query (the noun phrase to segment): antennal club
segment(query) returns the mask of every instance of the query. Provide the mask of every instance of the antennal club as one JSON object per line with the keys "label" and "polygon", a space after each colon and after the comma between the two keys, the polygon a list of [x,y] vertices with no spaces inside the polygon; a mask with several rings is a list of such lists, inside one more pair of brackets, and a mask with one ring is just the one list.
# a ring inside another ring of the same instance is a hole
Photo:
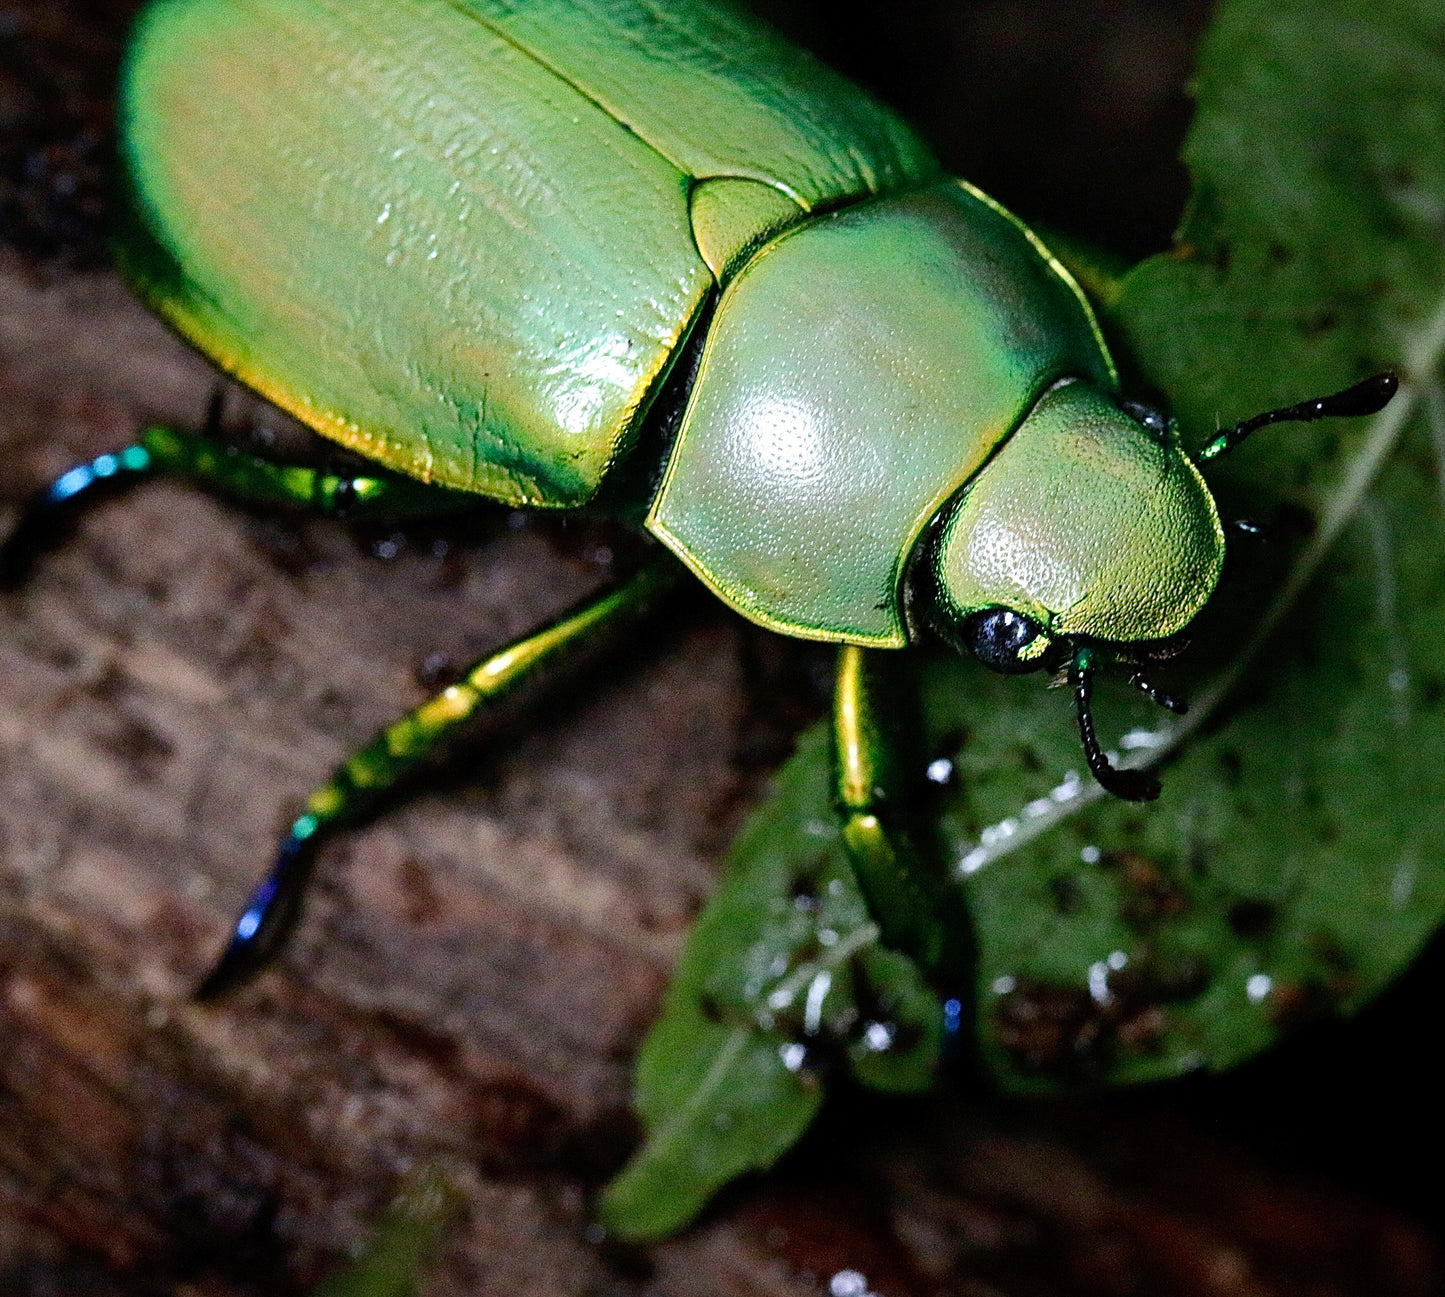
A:
{"label": "antennal club", "polygon": [[1398,380],[1395,374],[1386,372],[1376,375],[1333,395],[1309,400],[1263,413],[1238,423],[1233,429],[1220,434],[1205,446],[1197,455],[1198,462],[1209,461],[1231,451],[1251,433],[1261,427],[1280,422],[1294,421],[1307,422],[1329,417],[1356,417],[1374,414],[1383,409],[1398,389]]}
{"label": "antennal club", "polygon": [[1087,648],[1080,648],[1071,661],[1068,671],[1068,682],[1074,693],[1080,733],[1087,762],[1094,777],[1106,791],[1122,799],[1132,801],[1153,801],[1160,795],[1160,784],[1156,778],[1142,770],[1118,769],[1111,764],[1099,745],[1095,731],[1090,704],[1094,668],[1092,652]]}

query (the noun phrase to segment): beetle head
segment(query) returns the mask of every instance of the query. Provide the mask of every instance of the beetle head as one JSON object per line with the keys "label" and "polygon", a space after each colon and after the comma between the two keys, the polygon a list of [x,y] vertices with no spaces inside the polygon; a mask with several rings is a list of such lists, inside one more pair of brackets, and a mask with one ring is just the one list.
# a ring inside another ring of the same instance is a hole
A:
{"label": "beetle head", "polygon": [[[1023,670],[1044,662],[1051,642],[1079,639],[1120,643],[1161,640],[1181,630],[1204,605],[1219,579],[1225,552],[1224,533],[1212,498],[1199,473],[1158,417],[1140,407],[1129,413],[1089,384],[1071,381],[1049,390],[990,460],[944,508],[930,558],[937,606],[931,620],[951,639],[967,626],[968,647],[994,669]],[[1017,622],[1002,622],[988,610],[1008,610],[1033,624],[1035,636],[1025,642]],[[978,629],[987,625],[986,644],[974,644]]]}
{"label": "beetle head", "polygon": [[[1157,797],[1159,781],[1143,771],[1114,769],[1096,741],[1090,709],[1092,674],[1102,660],[1125,661],[1132,669],[1132,682],[1163,707],[1182,712],[1184,706],[1148,684],[1141,665],[1196,615],[1217,585],[1225,559],[1224,535],[1212,497],[1193,462],[1182,452],[1169,422],[1146,406],[1116,402],[1083,382],[1065,381],[1048,390],[991,459],[941,510],[930,543],[921,555],[925,582],[915,593],[922,617],[947,641],[1002,673],[1063,668],[1075,696],[1080,731],[1089,767],[1104,788],[1131,801]],[[1218,435],[1197,454],[1201,463],[1230,452],[1255,430],[1279,422],[1374,414],[1387,404],[1399,386],[1395,375],[1383,372],[1335,394],[1264,412]]]}
{"label": "beetle head", "polygon": [[[1129,646],[1146,646],[1178,633],[1205,604],[1218,582],[1225,556],[1224,534],[1212,496],[1164,419],[1143,407],[1123,407],[1088,383],[1071,381],[1050,388],[989,461],[943,509],[924,561],[928,572],[922,614],[944,639],[1002,673],[1066,668],[1079,706],[1080,726],[1090,767],[1105,786],[1122,796],[1141,800],[1157,795],[1157,781],[1138,772],[1113,770],[1098,747],[1088,709],[1092,670],[1101,659],[1137,660]],[[1167,706],[1173,703],[1137,676],[1136,682]]]}

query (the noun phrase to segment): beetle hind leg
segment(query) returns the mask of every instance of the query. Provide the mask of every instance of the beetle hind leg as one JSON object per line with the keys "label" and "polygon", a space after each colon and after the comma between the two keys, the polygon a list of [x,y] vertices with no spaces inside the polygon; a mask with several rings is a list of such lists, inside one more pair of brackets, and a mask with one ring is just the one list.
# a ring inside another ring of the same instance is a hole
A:
{"label": "beetle hind leg", "polygon": [[0,548],[0,588],[13,589],[24,581],[35,558],[54,544],[56,538],[79,510],[155,472],[152,455],[139,441],[116,452],[107,453],[67,470],[48,487],[33,495],[23,507],[19,519]]}
{"label": "beetle hind leg", "polygon": [[160,425],[147,426],[134,444],[71,468],[25,503],[16,526],[0,547],[0,588],[15,588],[24,580],[36,558],[52,546],[80,511],[104,497],[150,476],[176,476],[244,505],[300,509],[326,516],[355,519],[428,517],[459,511],[477,504],[477,496],[383,473],[333,474],[314,468],[284,464],[223,444],[213,436],[219,430],[220,395],[212,401],[201,433]]}
{"label": "beetle hind leg", "polygon": [[506,699],[538,674],[643,614],[677,582],[682,570],[666,556],[649,564],[627,581],[560,618],[552,624],[483,658],[460,679],[386,728],[337,768],[327,783],[316,790],[282,842],[270,873],[253,893],[217,963],[196,990],[198,999],[213,999],[252,977],[276,954],[298,917],[319,847],[334,831],[356,823],[375,807],[378,800],[424,764],[441,742],[476,714]]}

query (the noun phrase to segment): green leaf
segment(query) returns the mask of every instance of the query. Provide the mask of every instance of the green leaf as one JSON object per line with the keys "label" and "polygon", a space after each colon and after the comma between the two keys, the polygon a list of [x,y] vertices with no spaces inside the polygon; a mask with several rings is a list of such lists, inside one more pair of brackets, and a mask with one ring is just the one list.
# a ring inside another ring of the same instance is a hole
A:
{"label": "green leaf", "polygon": [[890,1091],[923,1090],[933,1080],[941,1039],[941,1007],[908,960],[883,948],[841,854],[838,831],[826,798],[825,735],[816,732],[803,745],[810,759],[794,765],[780,779],[773,798],[735,843],[724,883],[697,921],[679,963],[662,1015],[640,1051],[635,1105],[648,1133],[645,1145],[602,1196],[600,1218],[613,1233],[625,1239],[659,1237],[685,1225],[720,1186],[741,1173],[770,1166],[806,1129],[821,1102],[823,1071],[844,1066],[867,1085]]}
{"label": "green leaf", "polygon": [[[1010,796],[959,796],[949,819],[981,937],[983,1045],[1004,1084],[1038,1089],[1085,1077],[1118,1084],[1240,1062],[1310,1015],[1356,1010],[1404,967],[1445,912],[1442,724],[1445,547],[1437,444],[1445,430],[1426,394],[1436,384],[1445,338],[1440,242],[1445,223],[1445,14],[1436,7],[1236,3],[1222,7],[1200,54],[1197,117],[1185,149],[1197,186],[1176,253],[1147,261],[1126,277],[1111,316],[1140,372],[1168,396],[1194,444],[1243,414],[1335,390],[1378,368],[1400,369],[1407,387],[1374,422],[1270,429],[1210,471],[1224,517],[1276,518],[1274,556],[1243,551],[1251,565],[1193,627],[1194,712],[1184,722],[1161,725],[1136,703],[1120,709],[1113,729],[1170,763],[1163,802],[1147,811],[1110,803],[1091,787],[1040,815],[1037,784]],[[1031,758],[1056,774],[1077,762],[1037,729],[1037,705],[1012,689],[988,711],[990,721],[1027,737]],[[966,709],[951,709],[935,683],[935,724],[969,724]]]}

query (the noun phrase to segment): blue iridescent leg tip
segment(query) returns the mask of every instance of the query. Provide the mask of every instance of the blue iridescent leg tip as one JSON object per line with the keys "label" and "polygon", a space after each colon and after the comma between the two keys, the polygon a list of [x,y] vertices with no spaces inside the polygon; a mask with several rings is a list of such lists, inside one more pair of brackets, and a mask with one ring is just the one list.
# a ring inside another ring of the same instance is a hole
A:
{"label": "blue iridescent leg tip", "polygon": [[278,951],[299,917],[302,896],[309,877],[314,845],[293,832],[283,842],[271,872],[257,888],[237,921],[229,942],[215,965],[196,990],[195,998],[202,1001],[214,999],[234,989],[256,975]]}
{"label": "blue iridescent leg tip", "polygon": [[87,463],[75,466],[63,474],[47,488],[37,493],[26,503],[12,532],[0,546],[0,588],[13,589],[25,580],[36,557],[53,546],[62,530],[84,505],[115,489],[150,473],[153,468],[152,457],[143,445],[135,444],[117,452],[104,454]]}

